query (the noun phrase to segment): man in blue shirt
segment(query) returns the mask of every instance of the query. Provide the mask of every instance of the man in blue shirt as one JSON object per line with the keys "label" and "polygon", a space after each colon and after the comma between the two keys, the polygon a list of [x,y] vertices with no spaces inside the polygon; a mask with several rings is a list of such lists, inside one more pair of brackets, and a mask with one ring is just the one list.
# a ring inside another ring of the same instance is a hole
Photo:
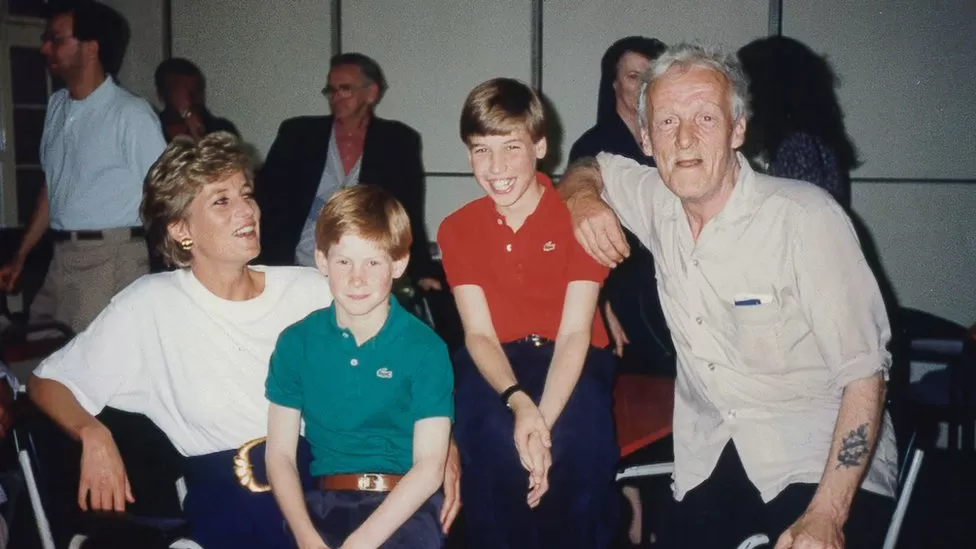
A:
{"label": "man in blue shirt", "polygon": [[32,306],[32,316],[60,320],[77,332],[83,330],[110,300],[112,296],[148,270],[148,252],[138,212],[145,175],[165,147],[159,121],[149,103],[118,86],[111,76],[119,68],[126,41],[126,23],[120,14],[98,2],[82,2],[74,6],[53,9],[40,47],[52,74],[66,84],[49,98],[40,153],[41,162],[46,178],[20,246],[13,260],[0,270],[0,290],[11,291],[19,278],[27,256],[50,227],[55,243],[54,257],[45,283]]}

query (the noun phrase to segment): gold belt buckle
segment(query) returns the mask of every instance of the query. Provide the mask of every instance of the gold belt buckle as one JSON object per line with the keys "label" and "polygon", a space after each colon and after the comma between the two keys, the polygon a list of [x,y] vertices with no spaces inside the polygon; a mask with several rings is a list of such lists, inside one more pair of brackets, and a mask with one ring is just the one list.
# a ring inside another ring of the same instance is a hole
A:
{"label": "gold belt buckle", "polygon": [[540,335],[534,334],[530,334],[529,337],[530,340],[535,347],[540,347],[544,344],[542,339]]}
{"label": "gold belt buckle", "polygon": [[378,474],[361,474],[357,481],[357,486],[360,491],[376,491],[380,492],[389,491],[387,488],[385,479]]}
{"label": "gold belt buckle", "polygon": [[250,455],[250,451],[255,447],[266,441],[266,437],[261,437],[247,442],[238,449],[237,453],[233,459],[233,465],[234,473],[240,485],[252,493],[263,493],[271,490],[270,485],[260,483],[254,478]]}

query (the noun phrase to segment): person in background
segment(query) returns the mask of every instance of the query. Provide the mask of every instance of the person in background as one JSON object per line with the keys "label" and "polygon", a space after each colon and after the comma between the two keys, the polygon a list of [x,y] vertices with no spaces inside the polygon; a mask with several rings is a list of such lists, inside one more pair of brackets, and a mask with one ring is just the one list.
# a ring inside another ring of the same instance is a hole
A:
{"label": "person in background", "polygon": [[83,1],[70,4],[56,3],[51,6],[41,49],[52,75],[63,80],[66,87],[50,95],[39,154],[47,183],[41,190],[15,259],[0,269],[0,290],[11,291],[17,283],[28,255],[49,228],[53,230],[54,256],[44,284],[31,306],[31,317],[60,321],[76,332],[82,331],[109,302],[112,296],[149,270],[147,243],[138,212],[144,176],[165,147],[159,120],[149,103],[118,86],[112,76],[119,68],[127,40],[127,23],[115,10],[97,2]]}
{"label": "person in background", "polygon": [[597,111],[597,122],[573,144],[569,157],[570,163],[581,157],[596,156],[600,151],[621,155],[650,166],[654,166],[653,156],[645,154],[639,144],[639,126],[637,118],[637,106],[641,75],[655,58],[666,49],[666,45],[657,39],[640,36],[630,36],[614,42],[602,56]]}
{"label": "person in background", "polygon": [[[267,460],[270,483],[300,549],[331,548],[439,549],[445,541],[438,519],[444,499],[438,491],[443,479],[453,416],[453,371],[446,344],[427,326],[405,310],[392,295],[393,281],[404,273],[409,257],[411,230],[406,210],[388,193],[374,185],[359,185],[336,192],[320,213],[316,227],[316,264],[328,281],[334,300],[331,306],[312,313],[283,332],[274,348],[265,391],[270,403]],[[302,420],[312,452],[311,474],[317,477],[318,488],[302,493],[296,455]]]}
{"label": "person in background", "polygon": [[752,115],[741,151],[758,169],[773,176],[808,181],[828,191],[839,204],[849,209],[851,204],[851,189],[850,172],[859,165],[856,149],[845,129],[842,110],[836,95],[837,79],[826,58],[813,52],[808,46],[792,38],[781,36],[772,36],[754,41],[738,50],[738,57],[749,80],[749,92]]}
{"label": "person in background", "polygon": [[[601,295],[604,316],[619,362],[618,372],[663,375],[669,377],[674,376],[674,349],[661,306],[656,283],[653,256],[628,229],[623,230],[631,249],[631,255],[609,273]],[[667,47],[657,39],[640,36],[630,36],[614,42],[606,51],[601,60],[601,74],[598,96],[597,123],[583,134],[572,146],[569,157],[570,163],[582,157],[591,157],[603,152],[618,154],[648,166],[655,166],[653,157],[641,150],[637,110],[641,75],[647,68]],[[631,522],[627,532],[632,543],[637,544],[643,537],[643,505],[637,487],[625,484],[622,490],[631,508]]]}
{"label": "person in background", "polygon": [[[654,281],[654,258],[631,232],[624,230],[634,254],[612,271],[606,282],[602,295],[606,320],[615,348],[615,353],[622,358],[622,368],[626,371],[649,372],[673,375],[674,352]],[[597,123],[575,142],[568,157],[570,162],[604,152],[622,155],[648,166],[654,166],[654,159],[640,148],[637,115],[640,78],[651,62],[667,48],[660,40],[639,36],[630,36],[617,41],[608,48],[601,61],[601,76],[598,101]]]}
{"label": "person in background", "polygon": [[239,135],[237,128],[229,120],[214,116],[206,106],[206,80],[201,70],[192,62],[183,58],[171,58],[160,63],[156,69],[154,79],[158,97],[164,106],[159,115],[167,143],[179,135],[187,135],[197,140],[212,132],[223,131]]}
{"label": "person in background", "polygon": [[400,122],[382,119],[374,114],[375,108],[387,90],[387,82],[379,65],[368,56],[358,53],[342,53],[331,58],[327,84],[324,90],[332,115],[298,117],[283,122],[257,179],[256,197],[265,215],[260,262],[272,265],[314,265],[315,238],[314,227],[319,212],[332,194],[338,190],[361,182],[381,186],[401,202],[408,213],[413,231],[413,240],[407,274],[411,281],[424,290],[437,290],[441,288],[431,256],[424,215],[425,189],[420,136],[415,130]]}

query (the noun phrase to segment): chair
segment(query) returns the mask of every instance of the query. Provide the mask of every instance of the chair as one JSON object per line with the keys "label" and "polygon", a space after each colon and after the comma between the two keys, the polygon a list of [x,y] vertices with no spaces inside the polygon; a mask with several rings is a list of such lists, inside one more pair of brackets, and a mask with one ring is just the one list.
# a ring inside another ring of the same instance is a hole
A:
{"label": "chair", "polygon": [[[49,238],[45,236],[28,256],[20,276],[15,293],[9,297],[5,291],[0,293],[0,322],[9,324],[0,333],[0,357],[21,379],[25,379],[36,363],[67,342],[74,334],[67,325],[55,322],[30,322],[29,315],[31,303],[43,285],[54,249]],[[0,229],[0,265],[6,264],[15,252],[22,237],[22,229]],[[35,337],[52,330],[56,336],[42,339]],[[15,309],[11,310],[11,301],[20,301]]]}
{"label": "chair", "polygon": [[[906,523],[912,525],[912,539],[902,541],[910,546],[930,544],[938,526],[924,513],[938,514],[957,506],[927,504],[910,507],[926,458],[941,460],[943,467],[930,468],[931,473],[948,474],[953,483],[958,482],[975,464],[974,426],[976,422],[976,400],[973,395],[976,388],[976,340],[964,327],[931,314],[911,309],[901,309],[894,320],[893,363],[889,383],[888,402],[900,447],[899,491],[895,510],[883,549],[895,549]],[[940,486],[926,486],[940,500],[945,499]],[[918,512],[913,515],[908,512],[912,509]]]}
{"label": "chair", "polygon": [[124,461],[132,463],[136,457],[154,459],[143,476],[133,475],[137,469],[127,467],[134,493],[145,492],[149,483],[156,482],[158,491],[159,482],[171,482],[172,501],[167,503],[166,498],[142,498],[152,500],[142,507],[158,514],[143,514],[138,511],[139,500],[127,513],[119,515],[80,512],[75,501],[78,479],[79,445],[69,439],[26,398],[19,398],[18,402],[20,419],[14,429],[19,460],[28,486],[28,493],[43,549],[55,549],[56,543],[69,549],[80,549],[89,545],[116,547],[168,547],[178,549],[204,549],[188,538],[190,526],[180,515],[185,489],[182,479],[173,465],[174,457],[179,455],[162,433],[143,415],[107,410],[98,416],[112,431]]}
{"label": "chair", "polygon": [[[621,448],[621,459],[618,465],[616,479],[634,515],[628,534],[633,543],[637,537],[647,538],[646,532],[656,530],[657,515],[653,512],[645,513],[645,509],[663,507],[670,499],[670,475],[674,472],[673,453],[673,440],[670,435],[674,392],[674,380],[669,378],[625,373],[618,376],[614,390],[614,412],[618,442]],[[651,490],[640,490],[647,487],[648,480],[663,477],[665,482]]]}

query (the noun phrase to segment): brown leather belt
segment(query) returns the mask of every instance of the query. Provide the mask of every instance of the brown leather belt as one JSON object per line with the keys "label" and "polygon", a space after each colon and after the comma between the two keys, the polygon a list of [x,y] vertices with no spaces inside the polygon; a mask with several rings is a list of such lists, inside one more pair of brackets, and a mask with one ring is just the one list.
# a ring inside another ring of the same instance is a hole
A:
{"label": "brown leather belt", "polygon": [[330,475],[318,477],[317,481],[320,488],[326,490],[353,491],[386,492],[392,491],[393,489],[403,477],[402,475],[380,474],[343,474],[341,475]]}

